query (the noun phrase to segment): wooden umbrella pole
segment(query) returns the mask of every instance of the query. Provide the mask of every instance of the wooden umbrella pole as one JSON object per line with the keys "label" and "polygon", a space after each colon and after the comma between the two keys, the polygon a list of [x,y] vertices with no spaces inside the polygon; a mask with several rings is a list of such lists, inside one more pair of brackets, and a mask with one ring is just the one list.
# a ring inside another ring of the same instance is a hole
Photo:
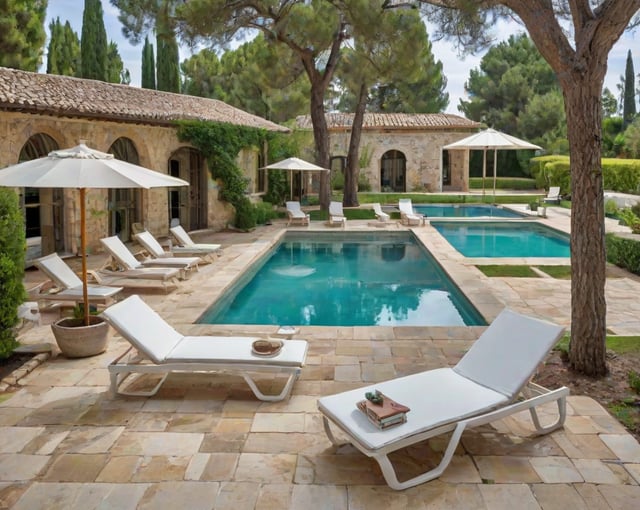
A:
{"label": "wooden umbrella pole", "polygon": [[84,322],[85,326],[89,326],[89,304],[88,295],[87,272],[86,247],[86,205],[85,200],[86,192],[86,188],[80,188],[80,218],[81,240],[81,245],[80,249],[81,255],[82,273],[84,316]]}

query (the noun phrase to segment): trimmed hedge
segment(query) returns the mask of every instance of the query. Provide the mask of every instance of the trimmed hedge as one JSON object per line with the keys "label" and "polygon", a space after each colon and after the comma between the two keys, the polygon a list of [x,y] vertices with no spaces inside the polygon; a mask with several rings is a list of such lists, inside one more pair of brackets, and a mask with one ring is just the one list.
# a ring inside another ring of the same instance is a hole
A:
{"label": "trimmed hedge", "polygon": [[640,240],[628,237],[620,237],[612,233],[608,233],[605,237],[606,247],[606,255],[607,261],[620,267],[626,269],[635,274],[640,274]]}
{"label": "trimmed hedge", "polygon": [[18,324],[19,319],[17,313],[19,305],[26,299],[26,293],[22,282],[24,275],[24,263],[26,247],[24,221],[18,202],[18,196],[12,189],[0,188],[0,327],[0,358],[7,358],[18,344],[13,327]]}
{"label": "trimmed hedge", "polygon": [[[537,186],[535,179],[529,178],[497,177],[496,180],[496,189],[527,190],[535,190]],[[480,177],[471,177],[469,180],[469,189],[482,189],[483,185],[483,179]],[[484,180],[484,185],[485,189],[493,188],[493,177],[486,177]]]}
{"label": "trimmed hedge", "polygon": [[[604,189],[625,193],[637,194],[640,190],[640,159],[625,159],[603,158],[602,162],[603,182]],[[570,194],[570,162],[568,156],[543,156],[530,159],[530,169],[538,187],[560,186],[561,194]]]}

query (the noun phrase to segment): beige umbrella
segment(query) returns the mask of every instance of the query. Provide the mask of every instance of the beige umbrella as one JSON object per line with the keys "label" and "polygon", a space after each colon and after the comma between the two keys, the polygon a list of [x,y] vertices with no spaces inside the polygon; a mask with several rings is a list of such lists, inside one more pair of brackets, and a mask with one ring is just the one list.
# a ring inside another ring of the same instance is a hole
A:
{"label": "beige umbrella", "polygon": [[[289,171],[311,172],[318,171],[322,172],[329,171],[329,169],[324,168],[295,157],[292,157],[263,167],[263,169],[277,169]],[[293,198],[292,185],[293,180],[291,175],[290,182],[290,192],[291,198]]]}
{"label": "beige umbrella", "polygon": [[494,150],[493,193],[495,198],[496,179],[497,173],[497,150],[521,150],[525,149],[534,150],[541,150],[542,148],[536,145],[507,134],[489,128],[458,141],[444,146],[443,149],[452,150],[460,150],[464,149],[471,150],[483,150],[483,195],[484,193],[484,182],[486,175],[486,154],[487,150]]}
{"label": "beige umbrella", "polygon": [[89,148],[83,143],[75,147],[50,152],[48,156],[14,165],[0,170],[0,187],[75,188],[80,191],[80,219],[83,295],[85,324],[89,326],[89,309],[87,287],[86,249],[86,191],[91,188],[145,188],[183,186],[190,185],[187,181],[182,180],[117,159],[112,155]]}

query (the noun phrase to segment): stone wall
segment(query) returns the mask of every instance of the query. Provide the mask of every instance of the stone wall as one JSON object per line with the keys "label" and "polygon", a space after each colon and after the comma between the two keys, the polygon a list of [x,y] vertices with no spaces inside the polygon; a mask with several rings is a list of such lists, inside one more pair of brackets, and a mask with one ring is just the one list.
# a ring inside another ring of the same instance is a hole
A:
{"label": "stone wall", "polygon": [[[129,138],[138,152],[140,165],[163,173],[168,173],[168,161],[179,148],[191,146],[178,140],[175,128],[97,120],[58,117],[10,112],[0,112],[0,168],[16,164],[23,147],[30,137],[41,133],[46,134],[55,140],[59,148],[73,147],[83,140],[89,147],[106,152],[117,138]],[[168,193],[167,189],[153,189],[141,191],[142,201],[141,210],[143,223],[148,230],[157,235],[167,235],[169,226]],[[100,249],[99,239],[108,235],[108,191],[94,189],[87,192],[87,237],[89,250]],[[203,158],[206,185],[208,228],[222,229],[231,221],[235,212],[231,206],[218,200],[218,185],[212,180]],[[64,190],[64,207],[65,251],[76,253],[79,246],[79,223],[78,192],[74,190]],[[50,219],[44,211],[43,216],[43,253],[50,253],[51,239]],[[46,201],[51,192],[43,191],[40,199]]]}
{"label": "stone wall", "polygon": [[[380,175],[381,171],[381,158],[387,151],[394,150],[402,152],[406,159],[406,192],[437,192],[443,190],[442,179],[442,147],[468,136],[469,132],[443,131],[383,130],[363,130],[360,146],[360,159],[364,164],[360,170],[369,181],[373,191],[381,191]],[[450,151],[451,187],[463,191],[468,191],[468,151]],[[347,156],[350,132],[332,132],[330,144],[332,156]]]}

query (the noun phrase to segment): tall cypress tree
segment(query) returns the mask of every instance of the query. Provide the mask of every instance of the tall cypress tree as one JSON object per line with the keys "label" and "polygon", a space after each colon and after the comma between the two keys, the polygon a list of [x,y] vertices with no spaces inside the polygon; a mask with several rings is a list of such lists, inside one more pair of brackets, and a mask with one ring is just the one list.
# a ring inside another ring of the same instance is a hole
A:
{"label": "tall cypress tree", "polygon": [[152,44],[149,44],[148,36],[146,37],[142,52],[142,65],[141,84],[142,88],[151,89],[156,90],[156,72],[155,65],[154,48]]}
{"label": "tall cypress tree", "polygon": [[631,51],[629,49],[627,56],[625,73],[624,90],[623,113],[623,127],[628,126],[633,120],[636,115],[635,92],[635,75]]}
{"label": "tall cypress tree", "polygon": [[73,31],[68,20],[63,26],[58,18],[49,24],[50,33],[50,40],[47,52],[47,66],[46,73],[69,76],[75,76],[79,73],[80,59],[80,41],[77,33]]}
{"label": "tall cypress tree", "polygon": [[157,89],[163,91],[179,93],[180,89],[179,56],[178,46],[174,31],[169,22],[169,4],[165,1],[162,8],[158,13],[156,21],[157,43]]}
{"label": "tall cypress tree", "polygon": [[104,81],[108,80],[107,58],[108,52],[108,45],[103,13],[102,5],[100,0],[85,0],[83,16],[83,21],[81,41],[81,66],[80,77]]}

